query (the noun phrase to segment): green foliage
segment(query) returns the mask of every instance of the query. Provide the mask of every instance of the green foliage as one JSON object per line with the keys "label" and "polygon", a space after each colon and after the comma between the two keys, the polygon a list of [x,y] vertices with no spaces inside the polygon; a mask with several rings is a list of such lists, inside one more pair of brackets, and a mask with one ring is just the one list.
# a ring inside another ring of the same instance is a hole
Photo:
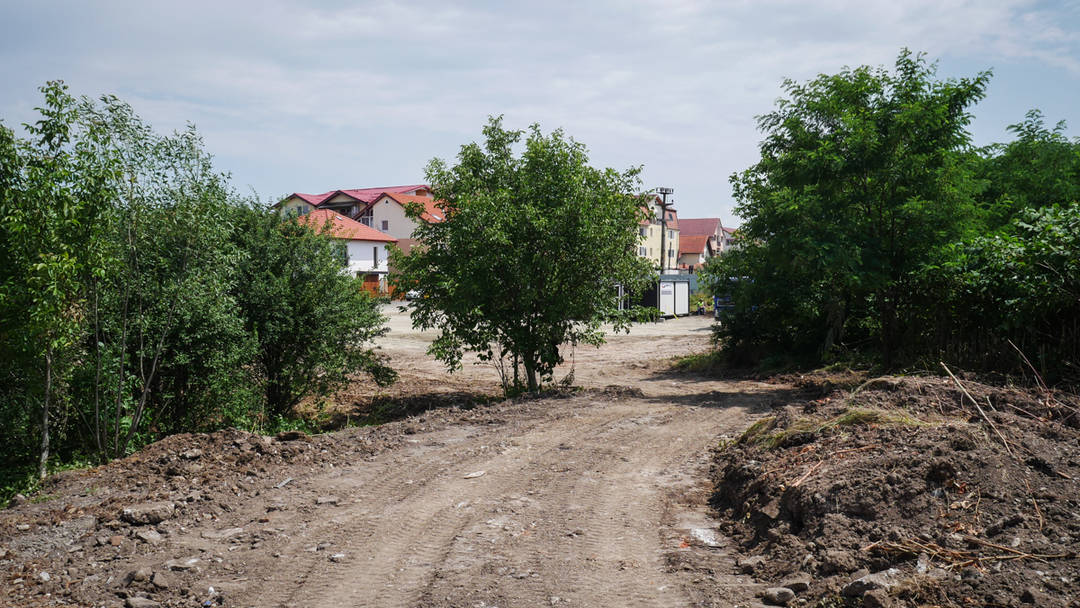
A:
{"label": "green foliage", "polygon": [[927,328],[923,351],[967,366],[1027,374],[1029,370],[1016,349],[1025,354],[1036,368],[1053,380],[1065,378],[1075,383],[1080,379],[1076,369],[1080,361],[1080,203],[1021,209],[1012,221],[999,233],[971,238],[953,245],[942,254],[940,263],[929,265],[919,274],[920,290],[934,305],[925,307],[923,326]]}
{"label": "green foliage", "polygon": [[1066,127],[1064,121],[1058,122],[1053,129],[1046,129],[1043,114],[1038,110],[1030,110],[1022,122],[1009,126],[1009,130],[1017,137],[1007,144],[995,144],[982,151],[986,159],[980,166],[979,176],[986,182],[986,188],[979,198],[983,206],[989,210],[992,227],[1003,226],[1018,213],[1027,208],[1039,209],[1056,204],[1080,201],[1080,139],[1069,140],[1064,134]]}
{"label": "green foliage", "polygon": [[[401,273],[395,280],[400,289],[420,289],[425,296],[416,301],[412,317],[414,326],[441,330],[429,351],[454,370],[466,351],[476,352],[481,360],[502,362],[509,356],[511,372],[504,373],[504,389],[517,389],[519,364],[524,370],[526,389],[535,392],[562,359],[559,348],[564,343],[600,344],[603,340],[601,321],[611,321],[617,330],[625,328],[639,311],[618,311],[615,286],[620,283],[632,293],[641,289],[650,274],[648,265],[634,253],[638,244],[638,224],[643,217],[639,199],[629,194],[637,190],[639,170],[595,169],[589,166],[585,147],[557,130],[546,137],[535,124],[528,133],[503,129],[501,118],[492,118],[484,129],[485,143],[463,145],[455,167],[434,159],[427,168],[427,178],[447,217],[440,223],[421,223],[414,236],[425,244],[406,256],[392,253],[392,263]],[[515,155],[514,146],[524,143],[520,156]]]}
{"label": "green foliage", "polygon": [[735,357],[752,361],[777,351],[817,361],[843,342],[876,349],[889,366],[903,345],[913,301],[913,273],[945,246],[976,226],[977,213],[970,199],[977,186],[970,160],[960,153],[969,145],[967,108],[983,96],[989,76],[987,72],[970,79],[936,81],[935,66],[904,50],[897,59],[895,69],[861,67],[819,77],[807,83],[784,82],[788,97],[779,101],[775,110],[758,119],[765,134],[759,163],[731,178],[740,214],[747,221],[740,227],[741,246],[707,264],[702,276],[714,294],[732,296],[733,310],[725,315],[720,334]]}
{"label": "green foliage", "polygon": [[[384,320],[347,274],[340,244],[305,227],[283,223],[276,213],[237,199],[224,175],[215,171],[195,129],[159,136],[125,104],[111,95],[96,101],[71,97],[61,82],[43,86],[45,102],[27,140],[0,124],[0,291],[0,440],[5,446],[0,465],[4,498],[27,485],[25,472],[33,468],[39,475],[68,463],[122,456],[171,432],[210,430],[230,425],[252,426],[292,414],[289,407],[305,396],[324,396],[353,372],[369,369],[383,381],[393,376],[363,344],[379,333]],[[271,397],[270,386],[285,386],[285,400]],[[266,365],[265,353],[277,349],[276,367]],[[289,316],[292,325],[266,321]]]}
{"label": "green foliage", "polygon": [[345,383],[354,372],[369,371],[379,384],[389,384],[396,377],[369,346],[370,341],[385,333],[385,317],[378,311],[378,302],[363,290],[359,280],[342,272],[346,262],[344,244],[329,239],[293,219],[253,209],[237,209],[237,244],[247,253],[237,269],[244,280],[236,285],[235,291],[247,329],[257,340],[255,362],[268,413],[273,416],[285,416],[305,396],[324,396]]}

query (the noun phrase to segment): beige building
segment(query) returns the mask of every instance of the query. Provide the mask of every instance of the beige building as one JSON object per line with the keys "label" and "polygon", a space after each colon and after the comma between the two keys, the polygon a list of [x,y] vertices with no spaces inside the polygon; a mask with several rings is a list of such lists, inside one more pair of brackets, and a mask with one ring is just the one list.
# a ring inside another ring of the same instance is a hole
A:
{"label": "beige building", "polygon": [[[669,270],[677,268],[680,248],[680,233],[677,212],[669,207],[666,227],[667,233],[663,234],[664,227],[661,221],[661,199],[657,195],[649,202],[648,209],[650,219],[643,222],[639,225],[640,242],[638,248],[638,255],[648,259],[655,268],[660,269],[663,260],[663,268]],[[666,249],[666,257],[662,249]]]}

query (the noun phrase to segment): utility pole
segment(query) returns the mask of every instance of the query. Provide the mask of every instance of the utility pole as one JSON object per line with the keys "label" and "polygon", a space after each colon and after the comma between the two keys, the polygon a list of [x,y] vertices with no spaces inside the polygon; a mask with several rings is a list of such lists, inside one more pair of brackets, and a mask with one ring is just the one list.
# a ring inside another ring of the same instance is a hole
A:
{"label": "utility pole", "polygon": [[667,195],[672,194],[674,189],[668,187],[660,187],[658,190],[662,197],[661,208],[661,225],[662,229],[661,238],[661,258],[660,273],[663,274],[666,268],[667,262],[666,237],[667,228],[666,227],[667,214],[668,210]]}

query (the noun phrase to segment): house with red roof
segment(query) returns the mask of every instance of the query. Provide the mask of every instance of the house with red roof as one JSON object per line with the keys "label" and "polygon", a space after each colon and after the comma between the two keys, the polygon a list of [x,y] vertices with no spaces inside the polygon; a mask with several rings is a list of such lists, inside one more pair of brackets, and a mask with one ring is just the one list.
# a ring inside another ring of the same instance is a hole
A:
{"label": "house with red roof", "polygon": [[419,204],[423,210],[419,219],[431,223],[443,222],[446,212],[437,206],[437,202],[431,195],[429,190],[426,194],[411,194],[386,191],[382,193],[357,214],[357,220],[392,236],[398,240],[397,245],[407,254],[416,241],[411,237],[418,225],[417,221],[407,216],[406,209],[409,204]]}
{"label": "house with red roof", "polygon": [[689,235],[683,234],[680,239],[679,262],[679,268],[684,268],[693,273],[710,258],[714,256],[716,252],[713,247],[713,240],[711,236],[707,235]]}
{"label": "house with red roof", "polygon": [[362,279],[364,288],[373,293],[383,293],[387,291],[388,256],[387,245],[398,242],[395,238],[343,215],[333,210],[319,208],[297,216],[297,221],[309,225],[315,230],[345,242],[348,259],[347,272]]}
{"label": "house with red roof", "polygon": [[275,205],[282,213],[291,213],[297,215],[303,215],[316,208],[331,209],[350,218],[354,218],[379,196],[385,193],[390,193],[419,196],[431,196],[430,188],[423,184],[412,185],[392,186],[370,188],[335,190],[318,194],[293,193]]}

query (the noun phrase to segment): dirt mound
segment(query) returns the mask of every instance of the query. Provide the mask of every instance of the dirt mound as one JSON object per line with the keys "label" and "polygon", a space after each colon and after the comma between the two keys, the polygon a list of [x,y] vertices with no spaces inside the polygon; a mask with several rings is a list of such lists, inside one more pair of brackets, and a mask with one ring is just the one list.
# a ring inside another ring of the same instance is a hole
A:
{"label": "dirt mound", "polygon": [[877,378],[848,391],[832,388],[822,397],[782,407],[755,423],[738,439],[721,446],[715,455],[713,504],[728,522],[726,530],[746,552],[738,567],[773,588],[790,587],[800,599],[826,606],[1019,605],[1080,606],[1080,576],[1080,437],[1076,397],[964,382],[968,397],[948,378]]}

